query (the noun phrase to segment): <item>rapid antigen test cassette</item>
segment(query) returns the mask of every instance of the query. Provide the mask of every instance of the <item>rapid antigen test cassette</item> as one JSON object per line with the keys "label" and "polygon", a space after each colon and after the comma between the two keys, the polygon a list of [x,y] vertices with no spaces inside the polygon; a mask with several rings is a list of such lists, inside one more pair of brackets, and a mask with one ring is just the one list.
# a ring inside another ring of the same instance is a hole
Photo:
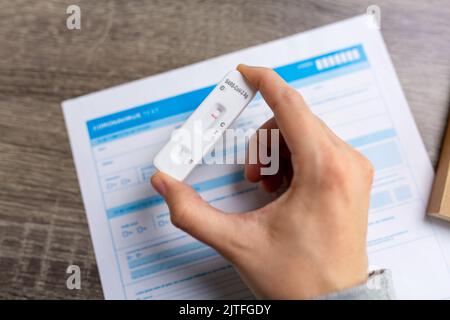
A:
{"label": "rapid antigen test cassette", "polygon": [[257,92],[246,80],[239,71],[233,70],[224,77],[198,107],[180,128],[174,131],[169,141],[159,152],[154,159],[154,165],[158,170],[167,174],[180,181],[184,180],[195,167],[212,148],[225,131],[233,122],[251,101]]}

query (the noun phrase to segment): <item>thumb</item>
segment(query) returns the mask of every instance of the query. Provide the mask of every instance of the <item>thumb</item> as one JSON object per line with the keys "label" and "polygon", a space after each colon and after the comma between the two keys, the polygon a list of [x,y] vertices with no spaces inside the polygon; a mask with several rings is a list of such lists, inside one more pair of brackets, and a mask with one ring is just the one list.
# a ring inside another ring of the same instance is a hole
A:
{"label": "thumb", "polygon": [[225,213],[211,206],[190,186],[173,178],[159,171],[151,177],[151,183],[155,190],[165,199],[170,211],[171,220],[173,225],[181,229],[201,241],[211,246],[226,256],[230,256],[239,238],[238,226],[242,226],[238,222],[239,215]]}

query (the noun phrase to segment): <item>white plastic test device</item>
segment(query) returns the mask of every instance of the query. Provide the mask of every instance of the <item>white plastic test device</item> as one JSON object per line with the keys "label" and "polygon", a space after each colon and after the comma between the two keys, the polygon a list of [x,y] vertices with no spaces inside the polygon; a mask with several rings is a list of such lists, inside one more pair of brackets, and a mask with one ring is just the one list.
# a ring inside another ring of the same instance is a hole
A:
{"label": "white plastic test device", "polygon": [[175,130],[169,140],[154,158],[154,165],[158,170],[167,174],[180,181],[183,181],[203,158],[207,154],[211,151],[215,144],[225,131],[233,122],[251,101],[257,92],[246,80],[239,71],[233,70],[227,74],[216,86],[180,128]]}

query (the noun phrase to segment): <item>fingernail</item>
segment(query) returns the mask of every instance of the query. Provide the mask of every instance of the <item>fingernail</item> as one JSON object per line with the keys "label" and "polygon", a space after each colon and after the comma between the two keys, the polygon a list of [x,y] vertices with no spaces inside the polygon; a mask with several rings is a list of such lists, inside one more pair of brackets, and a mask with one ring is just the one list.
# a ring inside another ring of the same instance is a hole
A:
{"label": "fingernail", "polygon": [[154,175],[151,181],[154,188],[160,195],[164,197],[166,193],[166,185],[163,179],[158,175],[155,176]]}

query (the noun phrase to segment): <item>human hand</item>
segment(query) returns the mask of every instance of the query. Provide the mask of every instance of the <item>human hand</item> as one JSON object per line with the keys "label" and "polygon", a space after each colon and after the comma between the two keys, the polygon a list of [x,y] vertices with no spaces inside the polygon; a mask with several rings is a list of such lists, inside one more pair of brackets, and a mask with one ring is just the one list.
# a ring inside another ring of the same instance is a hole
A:
{"label": "human hand", "polygon": [[269,299],[300,299],[311,298],[357,285],[366,281],[368,268],[366,242],[369,202],[373,173],[372,165],[367,159],[339,138],[318,118],[311,112],[298,92],[289,86],[271,69],[241,65],[237,68],[261,94],[274,113],[274,117],[263,125],[263,129],[279,129],[281,133],[280,142],[280,169],[277,174],[270,176],[261,175],[261,164],[246,164],[245,175],[250,182],[261,182],[264,189],[270,192],[277,190],[285,180],[289,183],[288,189],[274,201],[259,209],[244,213],[224,213],[205,202],[191,187],[160,172],[156,173],[151,180],[153,186],[165,199],[170,209],[172,223],[201,241],[213,247],[234,265],[244,281],[257,297]]}

